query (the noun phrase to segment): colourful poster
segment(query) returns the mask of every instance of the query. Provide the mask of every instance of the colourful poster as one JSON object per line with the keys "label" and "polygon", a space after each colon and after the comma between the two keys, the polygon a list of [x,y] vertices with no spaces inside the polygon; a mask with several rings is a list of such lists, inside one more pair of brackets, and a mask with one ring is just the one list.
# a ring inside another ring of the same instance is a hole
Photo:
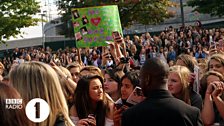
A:
{"label": "colourful poster", "polygon": [[76,46],[79,47],[89,47],[100,46],[104,46],[108,45],[104,42],[107,41],[111,41],[113,40],[112,36],[112,32],[114,31],[118,31],[122,36],[122,30],[120,20],[119,13],[117,5],[113,5],[109,6],[100,6],[96,7],[80,8],[73,8],[72,11],[72,19],[74,30],[74,34],[76,42]]}

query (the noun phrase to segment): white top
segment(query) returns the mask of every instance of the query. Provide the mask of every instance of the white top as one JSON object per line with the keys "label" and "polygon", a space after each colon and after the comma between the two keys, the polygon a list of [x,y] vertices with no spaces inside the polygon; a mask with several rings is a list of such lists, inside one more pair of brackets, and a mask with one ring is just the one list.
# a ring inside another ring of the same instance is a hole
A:
{"label": "white top", "polygon": [[[105,117],[105,126],[114,126],[114,124],[113,120],[110,119]],[[79,118],[74,116],[70,116],[71,119],[74,124],[77,125],[77,124],[79,120]]]}

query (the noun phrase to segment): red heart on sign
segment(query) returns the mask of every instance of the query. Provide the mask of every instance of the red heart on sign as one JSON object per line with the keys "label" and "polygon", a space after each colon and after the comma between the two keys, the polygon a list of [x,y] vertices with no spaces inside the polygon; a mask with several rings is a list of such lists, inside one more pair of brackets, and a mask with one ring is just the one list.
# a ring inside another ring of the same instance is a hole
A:
{"label": "red heart on sign", "polygon": [[91,23],[96,26],[100,23],[101,19],[102,18],[98,17],[96,18],[91,18]]}

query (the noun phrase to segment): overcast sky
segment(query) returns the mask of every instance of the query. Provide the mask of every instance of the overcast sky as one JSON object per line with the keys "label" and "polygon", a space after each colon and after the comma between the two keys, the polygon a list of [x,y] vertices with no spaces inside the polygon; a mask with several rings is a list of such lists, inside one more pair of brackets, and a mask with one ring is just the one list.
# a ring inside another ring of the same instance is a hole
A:
{"label": "overcast sky", "polygon": [[[39,22],[37,26],[33,26],[26,28],[21,29],[22,33],[23,32],[25,33],[21,35],[23,35],[23,38],[22,38],[18,36],[18,38],[12,38],[9,40],[23,39],[28,38],[41,37],[42,35],[42,26],[41,24],[43,23]],[[44,12],[42,11],[47,11],[47,17],[49,20],[49,14],[51,17],[51,19],[53,19],[57,17],[58,17],[57,12],[57,8],[54,3],[55,0],[36,0],[41,2],[41,11]],[[41,18],[40,14],[38,14],[34,17],[38,17]]]}

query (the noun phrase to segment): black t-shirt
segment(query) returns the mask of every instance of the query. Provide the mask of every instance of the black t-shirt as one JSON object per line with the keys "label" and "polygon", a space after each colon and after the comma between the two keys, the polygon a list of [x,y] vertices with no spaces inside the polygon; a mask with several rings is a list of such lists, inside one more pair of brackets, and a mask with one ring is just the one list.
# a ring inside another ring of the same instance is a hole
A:
{"label": "black t-shirt", "polygon": [[202,106],[203,102],[201,95],[197,93],[192,89],[191,88],[190,94],[191,106],[193,106],[199,108],[201,110],[202,110]]}

